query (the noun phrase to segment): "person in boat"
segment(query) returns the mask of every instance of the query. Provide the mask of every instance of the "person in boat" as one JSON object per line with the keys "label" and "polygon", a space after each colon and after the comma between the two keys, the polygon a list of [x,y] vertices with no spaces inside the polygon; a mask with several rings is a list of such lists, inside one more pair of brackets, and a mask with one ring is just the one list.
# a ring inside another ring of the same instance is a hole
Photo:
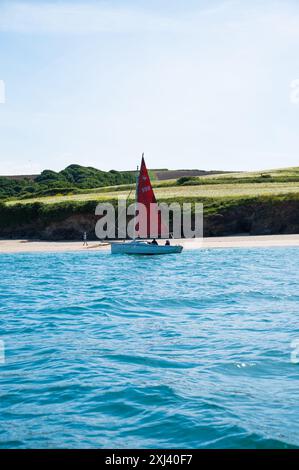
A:
{"label": "person in boat", "polygon": [[154,238],[151,243],[153,245],[158,245],[158,243],[155,238]]}
{"label": "person in boat", "polygon": [[170,242],[171,241],[167,240],[166,239],[165,246],[170,246]]}

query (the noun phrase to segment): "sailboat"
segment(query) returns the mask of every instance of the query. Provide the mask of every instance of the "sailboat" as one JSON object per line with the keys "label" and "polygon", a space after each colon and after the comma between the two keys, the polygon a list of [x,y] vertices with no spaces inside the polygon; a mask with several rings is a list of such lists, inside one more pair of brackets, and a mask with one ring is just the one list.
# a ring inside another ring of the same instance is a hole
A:
{"label": "sailboat", "polygon": [[[151,223],[157,223],[157,230],[158,236],[162,236],[166,229],[162,219],[161,214],[158,210],[158,206],[144,159],[144,154],[142,154],[141,166],[140,167],[139,174],[137,174],[136,187],[136,192],[135,201],[144,205],[146,209],[146,233],[148,238],[150,234]],[[169,241],[165,244],[154,243],[142,240],[135,236],[133,240],[120,242],[111,242],[111,254],[154,255],[181,253],[184,247],[180,245],[171,245]],[[156,216],[155,221],[151,219],[156,210]],[[136,226],[134,231],[137,233]]]}

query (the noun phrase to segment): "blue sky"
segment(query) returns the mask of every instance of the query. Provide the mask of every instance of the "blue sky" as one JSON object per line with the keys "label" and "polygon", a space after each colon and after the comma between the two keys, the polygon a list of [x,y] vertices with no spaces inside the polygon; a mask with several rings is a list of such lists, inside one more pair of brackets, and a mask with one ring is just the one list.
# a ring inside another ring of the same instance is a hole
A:
{"label": "blue sky", "polygon": [[6,1],[0,0],[0,80],[5,80],[6,102],[0,105],[0,174],[34,173],[46,168],[59,170],[71,163],[95,166],[102,169],[130,169],[136,166],[143,150],[149,167],[221,169],[247,170],[299,165],[299,103],[291,98],[291,83],[299,77],[299,3],[295,1],[198,0],[120,1]]}

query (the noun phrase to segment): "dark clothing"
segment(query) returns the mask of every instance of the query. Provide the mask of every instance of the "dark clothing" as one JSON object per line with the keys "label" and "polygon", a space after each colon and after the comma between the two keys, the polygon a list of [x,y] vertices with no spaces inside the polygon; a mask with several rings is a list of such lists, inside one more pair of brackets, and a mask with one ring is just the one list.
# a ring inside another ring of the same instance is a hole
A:
{"label": "dark clothing", "polygon": [[88,246],[87,239],[87,234],[88,233],[84,232],[83,237],[83,246]]}

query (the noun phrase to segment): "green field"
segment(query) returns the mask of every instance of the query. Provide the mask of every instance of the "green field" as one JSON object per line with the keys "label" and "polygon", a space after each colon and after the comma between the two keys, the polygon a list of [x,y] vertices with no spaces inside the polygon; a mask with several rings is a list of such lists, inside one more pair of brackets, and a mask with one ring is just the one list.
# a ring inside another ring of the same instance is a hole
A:
{"label": "green field", "polygon": [[[155,191],[158,200],[176,199],[185,200],[213,199],[217,200],[229,198],[234,199],[256,196],[270,196],[292,194],[299,194],[299,167],[259,172],[253,172],[231,173],[188,178],[176,180],[154,181],[153,184]],[[23,204],[31,204],[37,202],[48,204],[68,202],[105,201],[118,199],[118,197],[134,199],[134,185],[124,185],[96,188],[82,191],[78,194],[70,193],[71,194],[28,198],[24,199],[13,199],[6,201],[6,205]]]}

